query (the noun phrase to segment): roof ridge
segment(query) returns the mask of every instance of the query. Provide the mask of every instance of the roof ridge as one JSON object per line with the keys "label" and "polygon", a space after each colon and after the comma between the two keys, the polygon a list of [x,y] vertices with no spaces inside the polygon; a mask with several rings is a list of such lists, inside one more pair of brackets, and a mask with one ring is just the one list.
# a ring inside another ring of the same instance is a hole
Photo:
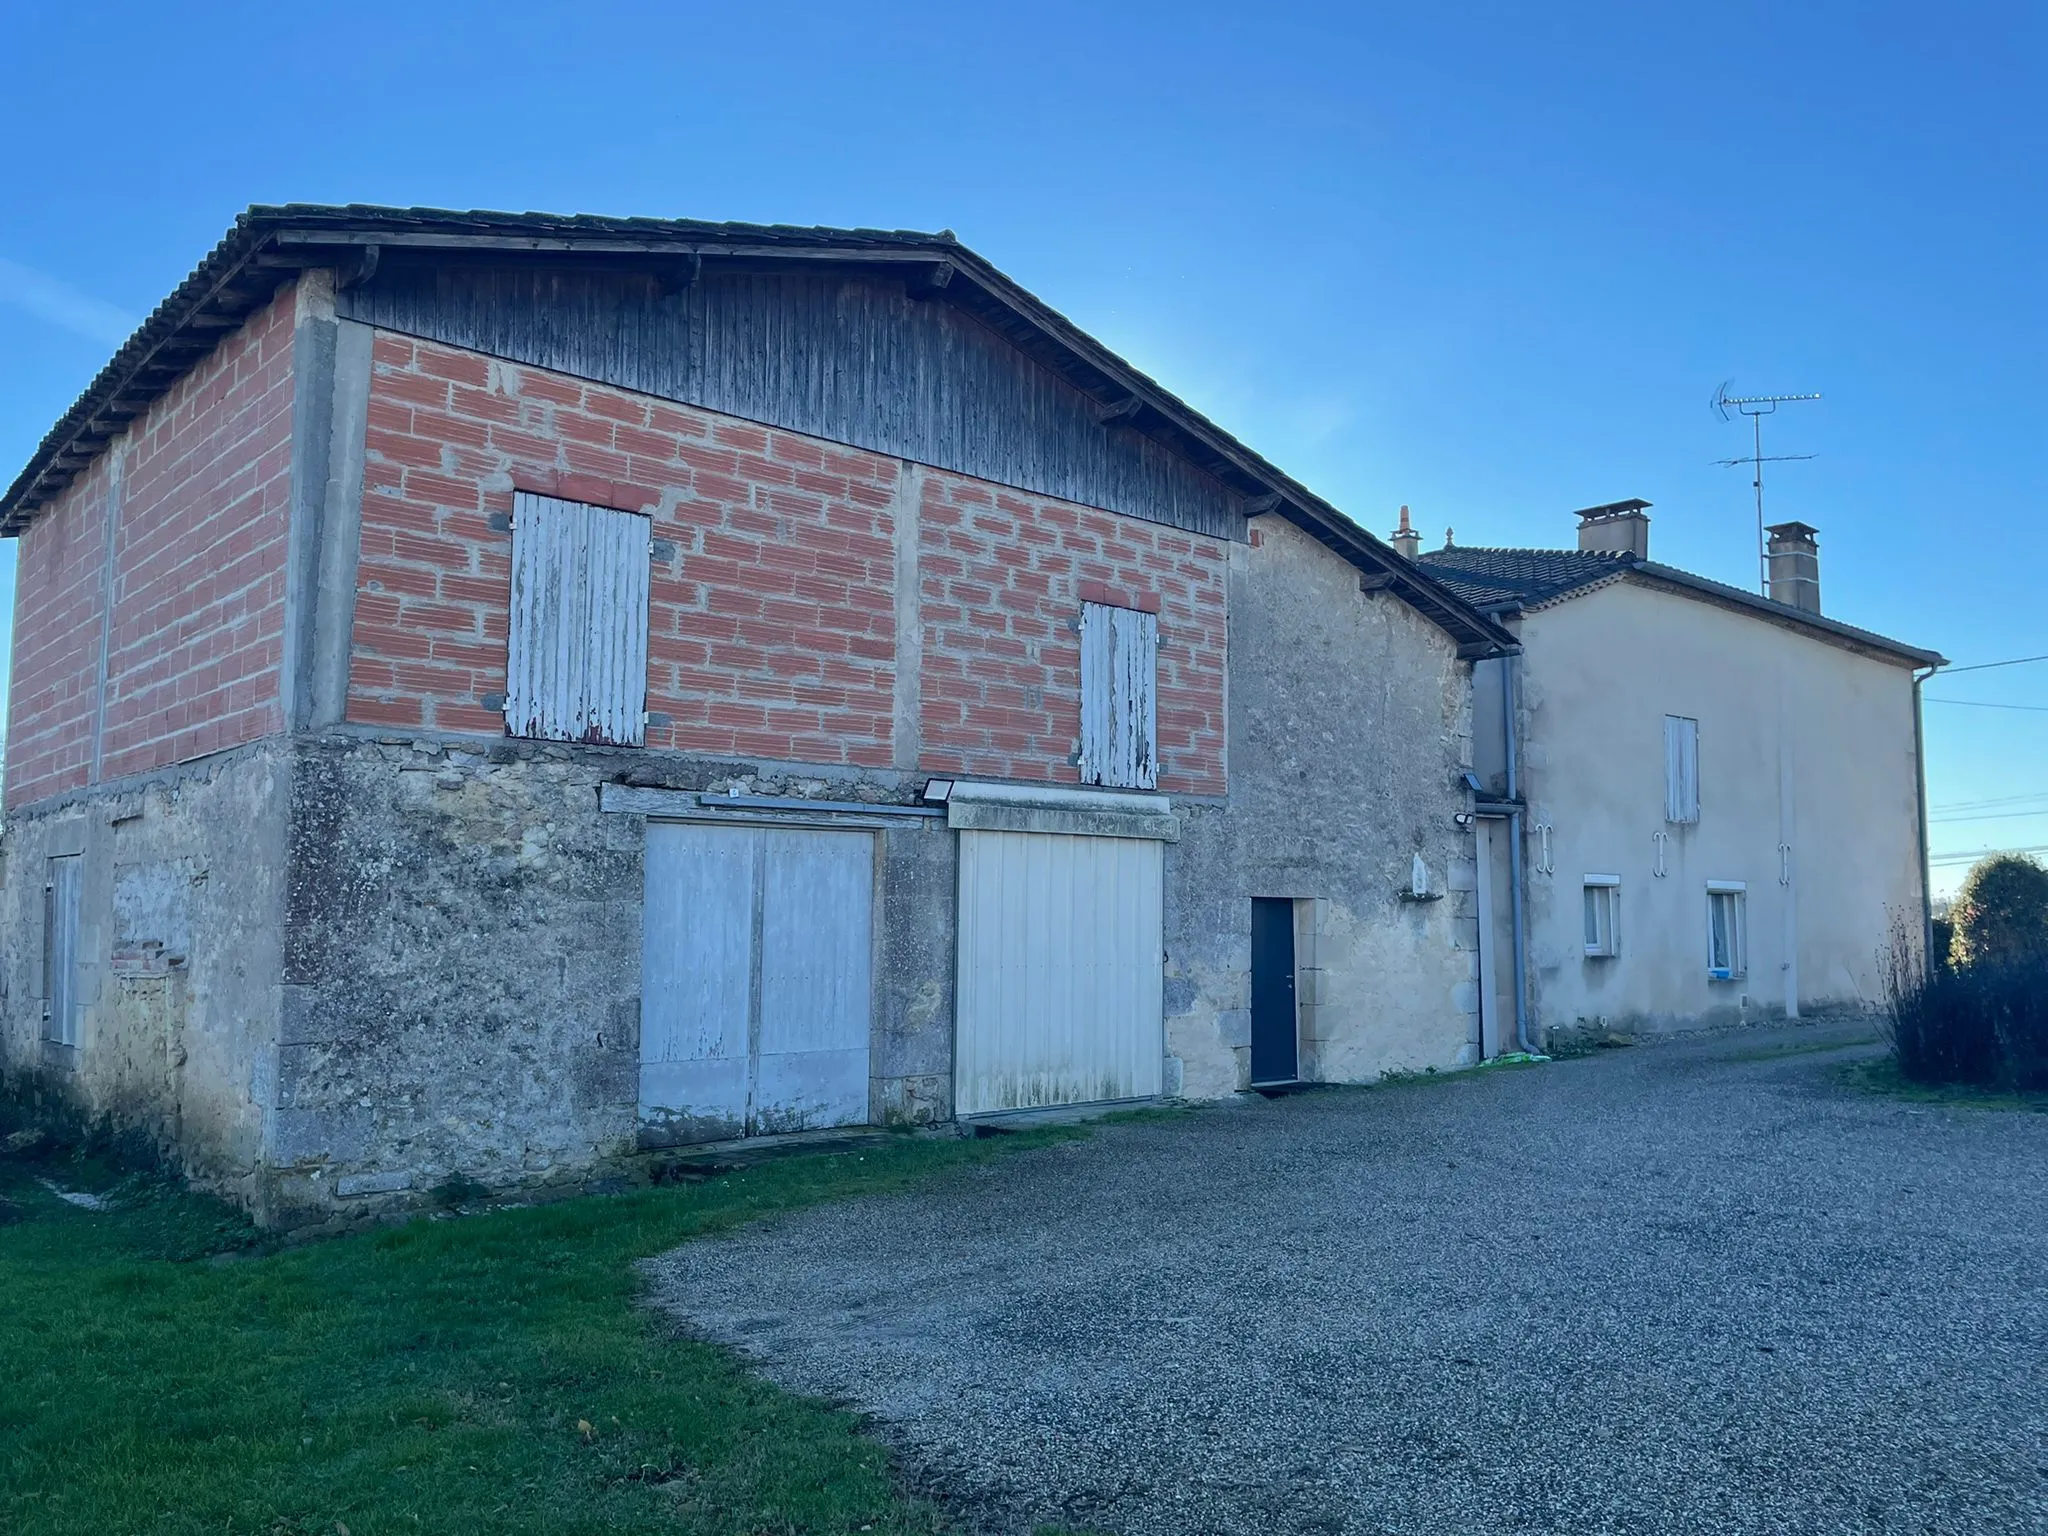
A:
{"label": "roof ridge", "polygon": [[1593,551],[1541,546],[1489,546],[1469,545],[1449,545],[1421,552],[1418,558],[1426,560],[1432,555],[1464,551],[1480,553],[1584,557],[1602,560],[1635,562],[1639,558],[1626,551],[1600,550]]}

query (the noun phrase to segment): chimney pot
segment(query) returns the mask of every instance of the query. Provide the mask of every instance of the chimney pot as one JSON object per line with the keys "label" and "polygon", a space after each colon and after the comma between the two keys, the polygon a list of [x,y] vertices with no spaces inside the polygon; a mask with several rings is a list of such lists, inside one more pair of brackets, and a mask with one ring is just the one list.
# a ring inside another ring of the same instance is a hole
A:
{"label": "chimney pot", "polygon": [[1420,535],[1411,526],[1409,506],[1404,505],[1400,508],[1398,529],[1389,537],[1394,549],[1404,558],[1412,561],[1418,558],[1420,549]]}
{"label": "chimney pot", "polygon": [[1767,547],[1768,595],[1771,600],[1817,614],[1821,612],[1818,570],[1817,529],[1803,522],[1793,521],[1767,527]]}
{"label": "chimney pot", "polygon": [[1649,520],[1646,514],[1651,502],[1635,499],[1582,509],[1574,514],[1578,519],[1578,549],[1583,552],[1611,552],[1631,555],[1640,560],[1648,560]]}

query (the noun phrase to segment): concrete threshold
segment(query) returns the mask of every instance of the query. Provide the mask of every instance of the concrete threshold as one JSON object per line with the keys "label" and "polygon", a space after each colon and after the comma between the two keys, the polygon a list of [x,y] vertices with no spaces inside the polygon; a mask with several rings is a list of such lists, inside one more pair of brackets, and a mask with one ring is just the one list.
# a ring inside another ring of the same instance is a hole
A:
{"label": "concrete threshold", "polygon": [[1113,1114],[1158,1105],[1164,1101],[1156,1096],[1007,1111],[962,1118],[961,1127],[964,1133],[975,1136],[995,1136],[1046,1127],[1085,1123]]}
{"label": "concrete threshold", "polygon": [[1324,1088],[1332,1085],[1320,1082],[1295,1079],[1282,1081],[1253,1083],[1244,1091],[1256,1094],[1269,1099],[1294,1095]]}
{"label": "concrete threshold", "polygon": [[673,1148],[647,1154],[655,1182],[705,1178],[790,1156],[856,1150],[882,1142],[898,1139],[903,1133],[877,1126],[852,1126],[827,1129],[746,1137]]}

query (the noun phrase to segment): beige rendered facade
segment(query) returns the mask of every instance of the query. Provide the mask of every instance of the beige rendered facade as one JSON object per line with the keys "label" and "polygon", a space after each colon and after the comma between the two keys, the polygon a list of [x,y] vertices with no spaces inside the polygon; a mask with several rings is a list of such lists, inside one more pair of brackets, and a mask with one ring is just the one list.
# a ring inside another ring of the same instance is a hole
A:
{"label": "beige rendered facade", "polygon": [[[1879,1002],[1883,956],[1897,936],[1924,933],[1923,817],[1916,677],[1941,658],[1823,618],[1808,601],[1772,601],[1646,561],[1643,550],[1596,543],[1583,528],[1580,551],[1439,551],[1422,558],[1427,568],[1458,571],[1464,592],[1507,619],[1524,652],[1476,669],[1474,757],[1482,819],[1479,829],[1487,1054],[1515,1047],[1515,932],[1520,926],[1524,1031],[1530,1045],[1587,1034],[1676,1030]],[[1515,922],[1515,823],[1520,822],[1520,923]],[[1636,511],[1634,537],[1647,544],[1647,520]],[[1495,582],[1492,601],[1472,587]]]}
{"label": "beige rendered facade", "polygon": [[[1880,956],[1897,921],[1917,932],[1923,908],[1914,668],[1632,576],[1524,616],[1522,630],[1523,791],[1529,806],[1529,969],[1532,998],[1545,1027],[1670,1027],[1833,1004],[1870,1005],[1878,999]],[[1668,821],[1666,717],[1697,721],[1698,821]],[[1732,886],[1741,923],[1732,976],[1720,980],[1712,967],[1709,892]],[[1613,955],[1588,955],[1586,882],[1613,877],[1612,902]]]}

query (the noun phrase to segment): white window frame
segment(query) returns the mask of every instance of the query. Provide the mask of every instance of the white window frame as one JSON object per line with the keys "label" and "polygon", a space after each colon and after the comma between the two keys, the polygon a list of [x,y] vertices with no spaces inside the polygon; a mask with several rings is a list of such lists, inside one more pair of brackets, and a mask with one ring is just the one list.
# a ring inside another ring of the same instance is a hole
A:
{"label": "white window frame", "polygon": [[1585,938],[1584,953],[1589,958],[1611,958],[1619,955],[1620,876],[1608,874],[1588,874],[1583,877],[1584,913],[1593,919]]}
{"label": "white window frame", "polygon": [[1699,723],[1696,718],[1667,714],[1664,718],[1666,766],[1666,822],[1673,824],[1696,824],[1700,819],[1699,752]]}
{"label": "white window frame", "polygon": [[[1707,964],[1709,979],[1716,981],[1741,981],[1747,977],[1746,882],[1711,880],[1707,882],[1706,920]],[[1728,956],[1726,966],[1717,963],[1722,957],[1716,954],[1715,931],[1715,914],[1717,905],[1723,906],[1727,913]]]}
{"label": "white window frame", "polygon": [[1114,788],[1153,790],[1158,786],[1158,755],[1156,746],[1158,615],[1096,602],[1083,602],[1081,620],[1081,731],[1078,764],[1082,783]]}
{"label": "white window frame", "polygon": [[528,739],[639,746],[645,743],[652,539],[651,516],[520,491],[516,494],[512,536],[512,570],[504,713],[508,735]]}

